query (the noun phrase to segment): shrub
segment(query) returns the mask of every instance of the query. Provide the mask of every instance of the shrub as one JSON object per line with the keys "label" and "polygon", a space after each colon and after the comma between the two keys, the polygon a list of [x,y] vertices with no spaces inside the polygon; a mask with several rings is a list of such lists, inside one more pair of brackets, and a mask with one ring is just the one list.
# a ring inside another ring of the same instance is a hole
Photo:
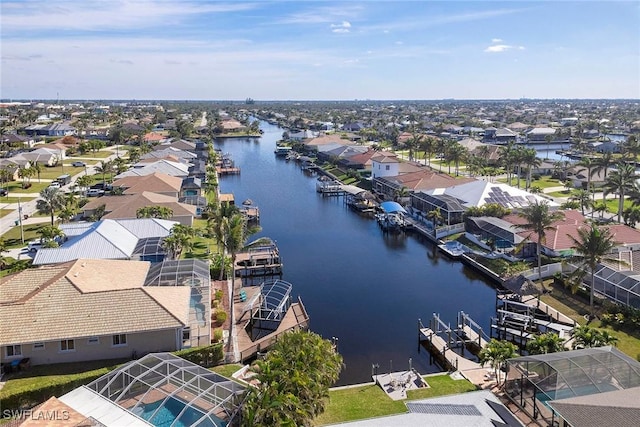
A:
{"label": "shrub", "polygon": [[223,348],[221,342],[207,346],[193,348],[177,351],[173,353],[175,355],[204,367],[210,367],[219,364],[223,358]]}
{"label": "shrub", "polygon": [[223,330],[220,328],[218,328],[214,330],[213,336],[213,340],[214,342],[218,342],[222,341],[223,335]]}
{"label": "shrub", "polygon": [[223,295],[223,291],[220,289],[219,289],[215,291],[214,297],[216,301],[218,301],[222,300]]}
{"label": "shrub", "polygon": [[216,321],[218,324],[222,324],[226,321],[227,317],[227,313],[224,311],[219,311],[215,313]]}

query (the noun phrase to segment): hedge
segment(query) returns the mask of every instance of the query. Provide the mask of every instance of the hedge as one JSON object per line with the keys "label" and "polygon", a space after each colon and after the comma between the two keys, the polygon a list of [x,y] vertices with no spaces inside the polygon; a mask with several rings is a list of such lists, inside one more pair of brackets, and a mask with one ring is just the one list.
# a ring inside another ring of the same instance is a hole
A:
{"label": "hedge", "polygon": [[222,343],[218,343],[207,346],[187,349],[172,353],[178,356],[201,366],[208,367],[216,366],[222,361],[224,356]]}

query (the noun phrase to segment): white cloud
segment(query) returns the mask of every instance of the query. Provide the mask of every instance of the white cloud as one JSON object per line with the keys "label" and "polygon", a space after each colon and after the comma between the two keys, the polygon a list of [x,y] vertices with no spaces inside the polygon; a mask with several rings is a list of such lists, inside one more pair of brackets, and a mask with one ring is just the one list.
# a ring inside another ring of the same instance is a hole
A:
{"label": "white cloud", "polygon": [[342,21],[342,23],[338,24],[331,24],[332,32],[337,33],[348,33],[350,32],[351,24],[349,21]]}
{"label": "white cloud", "polygon": [[503,40],[501,39],[495,38],[491,40],[492,45],[483,50],[484,52],[491,53],[499,53],[514,49],[519,50],[525,50],[525,46],[519,46],[503,44]]}

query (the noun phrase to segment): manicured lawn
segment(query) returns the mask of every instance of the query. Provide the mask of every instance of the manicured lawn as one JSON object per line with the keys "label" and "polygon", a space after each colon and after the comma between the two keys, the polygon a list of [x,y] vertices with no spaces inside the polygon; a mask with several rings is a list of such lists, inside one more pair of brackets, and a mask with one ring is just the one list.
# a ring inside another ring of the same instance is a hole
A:
{"label": "manicured lawn", "polygon": [[544,193],[553,197],[562,198],[568,198],[572,196],[573,195],[573,191],[561,190],[563,191],[557,191],[546,193]]}
{"label": "manicured lawn", "polygon": [[[314,425],[323,425],[403,413],[407,412],[405,404],[406,401],[393,401],[376,385],[365,385],[360,387],[332,390],[329,394],[329,399],[324,413],[315,419]],[[408,400],[413,400],[477,390],[475,386],[466,380],[453,380],[446,374],[431,376],[425,378],[431,388],[425,389],[408,391]]]}
{"label": "manicured lawn", "polygon": [[[193,251],[190,253],[184,253],[182,257],[185,258],[189,258],[208,259],[210,253],[215,253],[217,250],[217,245],[214,239],[203,237],[195,237],[193,245]],[[193,227],[204,233],[207,221],[204,219],[195,219],[194,222]]]}
{"label": "manicured lawn", "polygon": [[[607,212],[618,214],[619,199],[607,199],[605,203],[606,203],[607,207]],[[632,202],[631,199],[625,199],[624,203],[623,204],[623,210],[628,208],[632,206]]]}
{"label": "manicured lawn", "polygon": [[[551,294],[546,294],[542,296],[541,300],[579,323],[583,325],[587,323],[585,317],[590,311],[588,301],[577,295],[572,294],[568,291],[564,291],[558,286],[554,286]],[[640,357],[640,330],[633,333],[609,327],[602,327],[601,322],[597,319],[590,322],[588,326],[599,328],[606,330],[618,338],[616,347],[621,351],[635,359]],[[596,314],[599,314],[597,309]]]}
{"label": "manicured lawn", "polygon": [[21,202],[25,202],[31,200],[38,196],[35,194],[32,195],[28,194],[24,194],[26,195],[19,197],[21,198],[15,197],[1,197],[0,200],[0,204],[15,203]]}
{"label": "manicured lawn", "polygon": [[[49,179],[53,180],[59,177],[59,176],[67,174],[73,176],[79,173],[84,171],[84,167],[72,167],[69,161],[69,164],[63,167],[60,165],[53,167],[43,167],[40,174],[40,178],[45,179]],[[38,181],[37,175],[32,178],[32,184]]]}
{"label": "manicured lawn", "polygon": [[42,190],[50,185],[50,182],[44,182],[38,183],[35,177],[31,181],[31,186],[26,189],[22,188],[22,181],[16,181],[8,183],[5,187],[9,192],[30,194],[31,197],[37,197]]}
{"label": "manicured lawn", "polygon": [[536,180],[532,180],[532,186],[535,186],[540,188],[543,189],[552,187],[563,186],[563,185],[559,180],[552,178],[549,176],[542,176],[540,179]]}
{"label": "manicured lawn", "polygon": [[2,237],[5,241],[8,249],[18,248],[26,246],[27,242],[36,239],[40,237],[37,232],[43,225],[46,225],[50,223],[44,223],[40,224],[32,224],[23,226],[24,230],[24,245],[21,241],[21,232],[19,226],[15,226],[8,230]]}
{"label": "manicured lawn", "polygon": [[0,392],[0,400],[5,396],[33,389],[42,388],[58,384],[63,384],[75,380],[81,380],[85,378],[91,379],[109,372],[117,367],[118,365],[127,361],[122,359],[107,360],[47,365],[33,366],[27,370],[7,375],[7,382]]}
{"label": "manicured lawn", "polygon": [[[77,158],[82,160],[88,158],[100,158],[100,159],[108,157],[113,154],[115,154],[115,151],[105,150],[101,150],[97,152],[88,152],[84,154],[75,154],[72,158],[64,159],[67,161],[71,160],[71,162],[73,158]],[[123,149],[119,151],[121,151],[121,155],[125,154],[126,150]]]}
{"label": "manicured lawn", "polygon": [[239,364],[227,364],[223,365],[220,365],[209,369],[219,374],[228,378],[231,378],[233,373],[234,373],[243,367],[243,365]]}

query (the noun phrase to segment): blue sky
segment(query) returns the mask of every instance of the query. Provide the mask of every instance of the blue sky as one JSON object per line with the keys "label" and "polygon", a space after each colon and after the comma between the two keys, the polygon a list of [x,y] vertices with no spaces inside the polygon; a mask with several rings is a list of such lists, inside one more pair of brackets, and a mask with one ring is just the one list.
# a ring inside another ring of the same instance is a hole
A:
{"label": "blue sky", "polygon": [[242,2],[145,0],[71,1],[1,1],[1,98],[21,99],[210,99],[240,100],[251,97],[257,100],[441,99],[572,98],[640,98],[640,2],[602,1],[513,1],[499,2],[477,1],[268,1]]}

